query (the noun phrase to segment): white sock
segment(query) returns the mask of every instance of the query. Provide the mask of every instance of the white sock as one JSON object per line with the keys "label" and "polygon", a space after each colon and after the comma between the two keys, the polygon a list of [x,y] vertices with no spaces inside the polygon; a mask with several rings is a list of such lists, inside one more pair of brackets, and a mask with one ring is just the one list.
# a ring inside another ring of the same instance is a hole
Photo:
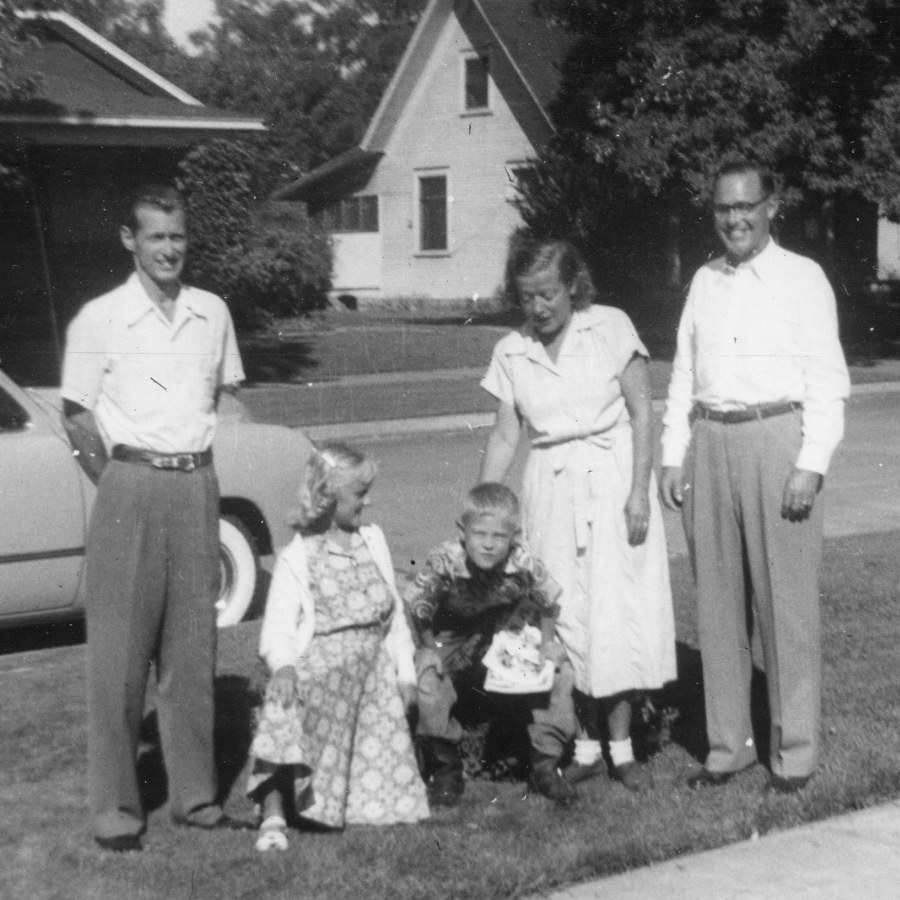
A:
{"label": "white sock", "polygon": [[585,766],[590,766],[596,763],[600,758],[602,754],[602,747],[600,742],[596,740],[586,739],[576,739],[574,747],[574,761]]}
{"label": "white sock", "polygon": [[631,739],[627,739],[618,741],[609,741],[609,747],[610,757],[613,765],[617,767],[634,761],[633,749]]}

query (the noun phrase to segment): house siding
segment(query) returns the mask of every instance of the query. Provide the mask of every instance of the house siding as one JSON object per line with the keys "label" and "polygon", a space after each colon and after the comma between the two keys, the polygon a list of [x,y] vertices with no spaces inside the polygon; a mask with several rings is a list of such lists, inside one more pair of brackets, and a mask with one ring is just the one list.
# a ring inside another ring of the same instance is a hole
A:
{"label": "house siding", "polygon": [[[380,287],[358,292],[360,297],[452,299],[493,296],[501,284],[508,237],[520,220],[509,200],[511,194],[507,167],[535,156],[535,150],[492,80],[490,88],[490,113],[463,113],[463,64],[468,53],[493,49],[472,46],[455,15],[450,15],[384,149],[385,153],[369,184],[358,193],[378,193],[380,208]],[[417,179],[419,175],[445,174],[448,180],[448,247],[446,253],[420,253],[417,202]],[[334,291],[341,292],[371,281],[373,264],[358,254],[340,253],[336,261]],[[364,268],[369,279],[360,277]]]}

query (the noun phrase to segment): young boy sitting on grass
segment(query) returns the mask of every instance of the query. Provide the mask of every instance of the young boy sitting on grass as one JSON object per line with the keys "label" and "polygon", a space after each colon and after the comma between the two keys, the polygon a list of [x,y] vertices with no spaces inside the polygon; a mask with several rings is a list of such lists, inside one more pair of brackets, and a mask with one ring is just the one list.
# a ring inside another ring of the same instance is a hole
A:
{"label": "young boy sitting on grass", "polygon": [[416,735],[431,804],[451,806],[458,804],[464,789],[462,760],[459,747],[463,731],[453,712],[461,689],[474,689],[482,699],[492,690],[487,714],[504,715],[511,703],[521,699],[527,703],[533,720],[529,727],[531,788],[561,805],[570,805],[576,798],[574,787],[560,773],[559,760],[577,728],[572,696],[574,674],[562,647],[555,639],[556,600],[561,591],[519,538],[519,503],[514,493],[502,484],[486,483],[474,487],[466,497],[457,539],[444,542],[429,553],[426,564],[406,593],[406,601],[421,641],[416,657],[419,714]]}

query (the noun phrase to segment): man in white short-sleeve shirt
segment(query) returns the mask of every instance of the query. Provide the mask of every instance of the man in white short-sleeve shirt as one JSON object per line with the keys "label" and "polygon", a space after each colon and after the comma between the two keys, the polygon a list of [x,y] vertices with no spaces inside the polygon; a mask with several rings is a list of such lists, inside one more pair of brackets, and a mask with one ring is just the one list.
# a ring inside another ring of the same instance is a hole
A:
{"label": "man in white short-sleeve shirt", "polygon": [[146,820],[135,765],[149,665],[153,661],[158,684],[158,725],[167,772],[170,812],[178,824],[201,828],[242,827],[223,812],[218,800],[213,751],[213,685],[216,638],[214,605],[218,594],[218,489],[211,452],[219,392],[234,389],[244,377],[230,313],[220,297],[180,283],[187,244],[185,207],[176,189],[163,185],[144,185],[130,197],[119,236],[134,262],[134,272],[123,285],[85,305],[68,327],[62,382],[63,421],[77,459],[98,488],[87,539],[83,584],[88,634],[89,793],[95,841],[106,851],[139,851]]}
{"label": "man in white short-sleeve shirt", "polygon": [[803,789],[818,762],[821,670],[818,574],[822,540],[822,485],[831,457],[842,436],[844,404],[850,381],[839,341],[834,294],[821,268],[813,261],[777,246],[769,232],[779,206],[774,178],[766,168],[744,160],[722,168],[715,179],[713,207],[716,231],[726,252],[696,272],[682,316],[664,420],[661,494],[668,507],[681,508],[696,580],[709,750],[704,767],[687,780],[691,787],[718,786],[758,760],[750,717],[751,630],[758,630],[763,650],[771,721],[768,789],[788,793]]}

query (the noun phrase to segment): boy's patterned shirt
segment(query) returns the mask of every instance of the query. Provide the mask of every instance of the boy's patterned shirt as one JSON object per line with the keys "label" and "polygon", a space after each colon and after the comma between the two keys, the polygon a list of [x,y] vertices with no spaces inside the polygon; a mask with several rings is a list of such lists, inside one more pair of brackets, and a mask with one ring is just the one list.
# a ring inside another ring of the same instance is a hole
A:
{"label": "boy's patterned shirt", "polygon": [[450,540],[430,551],[424,567],[407,590],[405,599],[413,620],[419,631],[430,628],[436,636],[476,639],[466,656],[481,656],[498,630],[520,628],[527,624],[539,626],[541,618],[548,614],[557,615],[560,590],[543,565],[524,544],[514,543],[504,565],[487,573],[468,564],[464,546],[460,540]]}

